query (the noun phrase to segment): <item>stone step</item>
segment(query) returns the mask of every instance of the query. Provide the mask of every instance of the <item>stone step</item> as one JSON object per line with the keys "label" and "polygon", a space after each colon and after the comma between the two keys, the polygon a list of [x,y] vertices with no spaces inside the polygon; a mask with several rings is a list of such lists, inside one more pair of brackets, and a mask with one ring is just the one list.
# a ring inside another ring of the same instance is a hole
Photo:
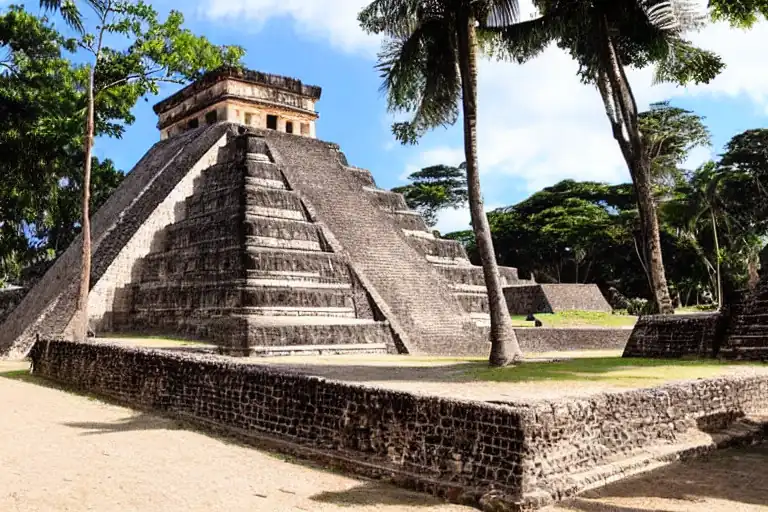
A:
{"label": "stone step", "polygon": [[148,310],[172,309],[183,310],[249,307],[332,308],[355,308],[348,285],[337,285],[337,287],[319,288],[292,286],[270,287],[241,284],[225,284],[219,283],[212,285],[201,283],[161,283],[160,287],[152,283],[143,283],[134,290],[134,306],[137,311]]}
{"label": "stone step", "polygon": [[[246,276],[249,281],[254,280],[272,280],[279,281],[303,283],[320,285],[340,283],[339,279],[348,278],[347,274],[339,277],[328,277],[324,276],[319,272],[278,271],[260,270],[246,270]],[[348,279],[346,279],[342,282],[348,283]]]}
{"label": "stone step", "polygon": [[289,250],[255,246],[246,246],[245,251],[245,266],[248,272],[275,272],[318,275],[323,279],[334,281],[349,282],[350,278],[349,268],[344,259],[334,253],[293,249]]}
{"label": "stone step", "polygon": [[249,236],[246,238],[246,242],[249,246],[258,247],[265,247],[281,249],[291,249],[322,252],[324,247],[317,241],[305,240],[293,240],[281,238],[254,236]]}
{"label": "stone step", "polygon": [[421,230],[402,229],[404,234],[407,236],[420,238],[430,240],[435,240],[436,238],[432,232]]}
{"label": "stone step", "polygon": [[356,319],[354,307],[316,307],[272,306],[265,306],[263,307],[238,308],[238,314],[252,316],[275,317],[298,317],[308,319],[308,324],[316,324],[318,318],[327,318],[335,320],[341,318]]}
{"label": "stone step", "polygon": [[383,210],[391,212],[406,210],[408,210],[408,207],[402,194],[372,187],[363,187],[363,190],[368,193],[368,197],[372,200],[377,207]]}
{"label": "stone step", "polygon": [[317,356],[338,355],[383,355],[388,354],[387,345],[383,343],[364,343],[362,344],[345,344],[323,345],[295,345],[251,347],[249,355],[253,357],[269,357],[311,355]]}
{"label": "stone step", "polygon": [[352,166],[345,166],[348,171],[349,171],[351,176],[354,176],[354,179],[359,182],[362,186],[375,188],[375,182],[373,177],[370,171],[365,169],[359,168]]}
{"label": "stone step", "polygon": [[[279,219],[246,213],[244,223],[246,236],[264,238],[274,238],[295,241],[304,241],[313,242],[318,245],[322,245],[323,241],[322,232],[318,226],[308,221],[293,219]],[[314,250],[311,247],[307,250]]]}
{"label": "stone step", "polygon": [[489,313],[488,298],[486,293],[479,294],[475,293],[455,292],[454,296],[458,299],[464,310],[470,313]]}
{"label": "stone step", "polygon": [[432,239],[413,236],[408,236],[406,239],[409,245],[423,255],[452,260],[468,259],[466,251],[464,247],[459,241],[433,238]]}
{"label": "stone step", "polygon": [[426,223],[419,213],[411,210],[397,210],[388,213],[391,218],[393,218],[397,225],[402,229],[416,231],[431,232],[426,224]]}
{"label": "stone step", "polygon": [[[484,276],[482,267],[469,264],[463,265],[436,263],[435,266],[440,273],[450,282],[456,284],[462,284],[478,286],[485,286]],[[516,268],[508,267],[499,267],[499,271],[502,279],[502,286],[509,286],[520,282]]]}
{"label": "stone step", "polygon": [[391,329],[387,322],[349,318],[290,316],[275,317],[250,315],[245,318],[247,324],[249,347],[298,346],[375,345],[385,348],[394,346]]}
{"label": "stone step", "polygon": [[264,178],[250,177],[246,177],[245,181],[248,186],[256,187],[260,187],[274,189],[289,190],[286,184],[283,180],[279,180]]}
{"label": "stone step", "polygon": [[425,257],[427,261],[436,265],[448,266],[453,267],[467,267],[472,265],[468,258],[456,258],[436,256],[431,255],[427,254]]}

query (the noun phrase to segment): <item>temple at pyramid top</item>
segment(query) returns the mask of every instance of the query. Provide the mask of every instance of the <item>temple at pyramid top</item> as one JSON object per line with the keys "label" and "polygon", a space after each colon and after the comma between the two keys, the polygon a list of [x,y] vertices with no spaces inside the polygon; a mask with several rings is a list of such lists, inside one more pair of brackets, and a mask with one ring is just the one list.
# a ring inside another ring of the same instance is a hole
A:
{"label": "temple at pyramid top", "polygon": [[198,80],[153,107],[159,119],[158,126],[163,140],[201,126],[222,121],[226,121],[248,125],[257,128],[270,129],[315,138],[315,122],[319,116],[315,109],[315,104],[320,98],[322,88],[304,84],[297,79],[238,68],[220,68],[205,75]]}

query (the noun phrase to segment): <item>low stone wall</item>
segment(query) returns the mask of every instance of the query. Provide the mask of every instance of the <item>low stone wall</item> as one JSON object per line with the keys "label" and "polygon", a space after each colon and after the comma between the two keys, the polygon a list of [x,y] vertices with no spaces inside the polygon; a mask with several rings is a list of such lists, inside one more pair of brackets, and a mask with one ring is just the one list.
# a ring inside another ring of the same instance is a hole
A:
{"label": "low stone wall", "polygon": [[768,404],[768,375],[704,380],[644,390],[611,393],[579,399],[494,404],[429,397],[338,382],[258,365],[238,363],[222,357],[193,355],[105,345],[52,341],[36,343],[31,353],[34,373],[88,392],[106,396],[137,408],[154,410],[246,440],[368,476],[388,478],[398,484],[491,510],[517,510],[545,504],[592,486],[633,473],[658,462],[651,449],[664,444],[674,456],[677,444],[693,431],[721,429],[748,413],[765,411]]}
{"label": "low stone wall", "polygon": [[329,381],[321,378],[278,371],[266,366],[239,364],[222,357],[189,355],[96,344],[79,344],[63,341],[37,342],[31,354],[35,374],[142,409],[150,409],[205,425],[217,427],[240,437],[264,440],[275,447],[371,476],[384,476],[409,487],[461,500],[476,501],[494,487],[514,496],[520,496],[523,481],[521,458],[523,436],[520,413],[509,407],[415,396],[404,392],[368,388]]}
{"label": "low stone wall", "polygon": [[525,328],[516,328],[515,332],[523,352],[573,351],[578,350],[624,350],[633,328],[569,328],[527,327]]}
{"label": "low stone wall", "polygon": [[650,315],[640,317],[629,339],[624,352],[624,357],[676,358],[685,357],[711,357],[716,353],[718,339],[723,333],[722,316],[718,313],[704,313],[685,315]]}

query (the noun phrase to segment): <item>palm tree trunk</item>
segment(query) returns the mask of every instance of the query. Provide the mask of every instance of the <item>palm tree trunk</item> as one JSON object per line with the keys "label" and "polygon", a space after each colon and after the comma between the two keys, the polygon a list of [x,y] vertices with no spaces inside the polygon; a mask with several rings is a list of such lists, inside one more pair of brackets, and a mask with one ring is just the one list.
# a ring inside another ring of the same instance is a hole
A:
{"label": "palm tree trunk", "polygon": [[475,234],[478,251],[481,260],[488,297],[491,325],[490,339],[491,347],[489,362],[491,366],[502,366],[522,358],[522,352],[518,343],[504,295],[492,241],[490,227],[484,210],[479,177],[477,149],[477,69],[476,54],[477,44],[475,22],[473,16],[467,16],[466,23],[460,23],[459,32],[459,67],[461,72],[463,100],[464,141],[466,158],[468,194],[472,225]]}
{"label": "palm tree trunk", "polygon": [[662,255],[659,225],[656,205],[654,200],[651,181],[650,162],[641,155],[640,158],[627,162],[629,167],[636,195],[645,255],[650,277],[652,291],[659,313],[664,314],[670,314],[674,313],[670,299]]}
{"label": "palm tree trunk", "polygon": [[715,247],[717,284],[717,290],[718,310],[722,310],[723,304],[723,292],[721,271],[720,250],[716,219],[714,209],[710,208],[710,210],[712,221],[713,234]]}
{"label": "palm tree trunk", "polygon": [[94,129],[94,86],[95,64],[89,72],[89,80],[87,92],[87,115],[85,129],[84,151],[85,155],[82,195],[82,238],[81,271],[75,326],[73,334],[76,341],[83,341],[87,337],[88,325],[88,300],[90,288],[91,258],[91,237],[89,212],[90,194],[90,186]]}

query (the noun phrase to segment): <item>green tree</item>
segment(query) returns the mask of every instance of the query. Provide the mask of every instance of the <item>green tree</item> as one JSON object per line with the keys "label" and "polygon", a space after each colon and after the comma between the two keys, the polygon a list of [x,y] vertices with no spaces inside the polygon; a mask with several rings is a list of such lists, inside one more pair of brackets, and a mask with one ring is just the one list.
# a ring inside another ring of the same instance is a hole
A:
{"label": "green tree", "polygon": [[468,196],[466,174],[466,164],[462,163],[457,167],[442,165],[430,166],[409,175],[410,184],[391,189],[395,192],[403,194],[409,207],[419,212],[429,226],[433,227],[437,222],[437,214],[440,210],[448,208],[459,208],[467,204]]}
{"label": "green tree", "polygon": [[[90,288],[91,254],[90,211],[91,171],[97,101],[101,99],[110,106],[110,100],[117,97],[122,105],[126,105],[125,97],[134,103],[145,94],[158,92],[158,85],[163,82],[180,83],[197,78],[202,72],[222,66],[238,64],[244,52],[238,47],[217,46],[183,28],[183,17],[179,11],[172,11],[164,22],[153,8],[140,0],[88,0],[86,4],[92,13],[93,19],[84,18],[72,0],[41,0],[41,7],[58,10],[71,25],[80,31],[79,47],[91,56],[87,68],[86,101],[84,143],[84,161],[82,211],[82,258],[80,288],[73,337],[79,341],[86,337],[88,316],[87,309]],[[121,41],[126,44],[121,47],[107,47],[107,41]]]}
{"label": "green tree", "polygon": [[643,246],[643,259],[647,261],[655,302],[660,313],[671,313],[672,309],[663,262],[658,217],[653,196],[651,159],[641,131],[637,105],[625,71],[626,67],[642,68],[657,63],[656,80],[680,83],[710,81],[724,65],[714,54],[696,48],[683,38],[686,31],[701,25],[703,17],[694,11],[691,3],[681,0],[534,0],[541,14],[538,18],[493,31],[495,36],[487,39],[499,56],[523,61],[537,55],[553,41],[570,53],[580,66],[579,75],[584,82],[595,84],[601,96],[613,133],[628,167],[636,193]]}
{"label": "green tree", "polygon": [[505,301],[488,222],[483,206],[479,175],[477,151],[477,56],[478,48],[477,25],[507,25],[516,20],[518,12],[517,0],[375,0],[360,13],[359,20],[366,31],[389,37],[379,57],[379,68],[382,72],[390,110],[412,112],[412,121],[394,124],[393,131],[400,142],[413,143],[426,131],[435,127],[454,123],[458,118],[460,104],[463,117],[464,143],[470,213],[487,288],[491,321],[491,353],[489,359],[490,365],[503,366],[522,357]]}
{"label": "green tree", "polygon": [[748,28],[752,27],[761,17],[768,18],[768,1],[764,0],[709,0],[709,5],[713,20],[725,20],[737,27]]}
{"label": "green tree", "polygon": [[[67,201],[58,204],[62,197],[70,195],[71,184],[82,182],[82,69],[71,64],[62,54],[75,49],[75,41],[66,39],[51,27],[47,19],[34,16],[18,6],[10,6],[0,17],[0,47],[3,57],[0,63],[0,115],[4,121],[0,128],[0,217],[0,280],[20,281],[23,270],[33,264],[46,269],[48,262],[66,248],[60,246],[59,238],[73,236],[67,231],[80,226],[70,220],[80,218],[80,204]],[[123,176],[110,162],[94,160],[96,206],[113,191]],[[120,135],[120,121],[109,117],[120,113],[112,109],[103,109],[96,121],[98,133]]]}
{"label": "green tree", "polygon": [[653,103],[649,110],[640,113],[638,117],[638,124],[650,162],[652,179],[657,186],[671,188],[683,181],[685,173],[680,167],[685,161],[692,150],[698,147],[707,147],[711,145],[711,135],[702,117],[690,111],[680,108],[671,106],[668,102]]}

